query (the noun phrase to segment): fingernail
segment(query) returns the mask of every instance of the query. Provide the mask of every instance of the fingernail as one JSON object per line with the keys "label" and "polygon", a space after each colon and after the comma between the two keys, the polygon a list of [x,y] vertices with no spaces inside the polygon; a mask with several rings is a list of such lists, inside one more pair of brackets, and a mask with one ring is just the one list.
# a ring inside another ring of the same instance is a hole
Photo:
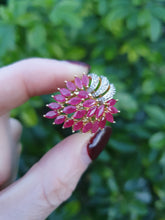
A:
{"label": "fingernail", "polygon": [[109,139],[111,135],[112,131],[112,129],[110,127],[106,126],[103,130],[99,130],[90,140],[87,146],[87,151],[90,158],[92,160],[96,159],[103,150],[108,142]]}
{"label": "fingernail", "polygon": [[65,60],[68,62],[72,64],[79,65],[87,68],[89,72],[90,69],[90,65],[83,62],[70,60]]}

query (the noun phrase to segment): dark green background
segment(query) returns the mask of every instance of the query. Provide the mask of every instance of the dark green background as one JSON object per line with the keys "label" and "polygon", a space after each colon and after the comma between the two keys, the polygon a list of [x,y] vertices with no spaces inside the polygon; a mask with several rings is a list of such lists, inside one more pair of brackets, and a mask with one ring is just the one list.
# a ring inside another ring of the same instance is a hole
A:
{"label": "dark green background", "polygon": [[[117,91],[116,98],[120,99],[117,106],[122,111],[116,118],[117,123],[113,126],[113,135],[106,149],[90,167],[81,180],[76,190],[70,199],[47,219],[52,220],[75,220],[98,220],[102,219],[111,220],[165,220],[165,1],[143,0],[60,0],[10,0],[4,5],[5,1],[1,1],[0,10],[0,66],[25,58],[37,56],[66,60],[78,60],[86,62],[91,65],[91,71],[100,74],[104,74],[115,84]],[[24,174],[49,148],[71,133],[69,129],[63,130],[58,126],[52,126],[50,121],[41,117],[48,110],[43,106],[51,100],[50,96],[34,97],[22,106],[12,111],[12,116],[20,119],[24,126],[22,141],[24,147],[20,163],[20,176]]]}

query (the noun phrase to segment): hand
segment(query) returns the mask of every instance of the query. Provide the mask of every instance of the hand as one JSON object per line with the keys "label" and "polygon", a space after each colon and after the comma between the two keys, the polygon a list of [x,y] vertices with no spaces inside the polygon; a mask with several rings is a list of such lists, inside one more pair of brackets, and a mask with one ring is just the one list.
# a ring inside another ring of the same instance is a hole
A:
{"label": "hand", "polygon": [[9,117],[9,111],[23,103],[33,96],[51,93],[58,87],[64,86],[64,80],[72,80],[75,73],[80,76],[84,73],[88,73],[88,65],[76,62],[60,61],[48,59],[33,58],[18,62],[0,69],[0,191],[0,219],[7,220],[39,220],[44,219],[56,208],[71,195],[76,186],[78,181],[82,174],[87,168],[91,161],[96,158],[103,149],[107,142],[111,133],[111,129],[107,127],[93,136],[89,133],[83,134],[77,133],[70,136],[58,144],[45,154],[42,159],[38,162],[29,170],[25,176],[12,184],[16,176],[21,146],[19,140],[22,128],[21,124],[16,120]]}

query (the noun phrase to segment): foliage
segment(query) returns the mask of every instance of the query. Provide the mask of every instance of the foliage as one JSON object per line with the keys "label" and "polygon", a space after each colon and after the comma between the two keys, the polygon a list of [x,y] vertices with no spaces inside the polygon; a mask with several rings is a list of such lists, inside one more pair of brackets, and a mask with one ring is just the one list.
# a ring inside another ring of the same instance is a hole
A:
{"label": "foliage", "polygon": [[[79,60],[90,63],[92,72],[107,75],[117,87],[118,108],[122,111],[116,119],[117,123],[113,127],[113,135],[106,149],[90,167],[81,180],[76,191],[68,201],[49,217],[49,220],[56,219],[78,219],[89,220],[94,219],[121,220],[164,219],[165,208],[164,204],[165,200],[165,112],[165,34],[164,30],[165,22],[165,2],[160,0],[61,0],[8,0],[7,5],[0,5],[0,65],[2,66],[23,58],[36,56],[67,60]],[[24,174],[29,168],[36,161],[52,146],[71,133],[70,129],[63,131],[58,127],[51,126],[51,122],[43,119],[42,115],[46,110],[43,106],[50,100],[50,96],[34,97],[22,106],[12,111],[12,116],[19,118],[25,126],[22,139],[24,147],[22,158],[20,162],[20,175]]]}

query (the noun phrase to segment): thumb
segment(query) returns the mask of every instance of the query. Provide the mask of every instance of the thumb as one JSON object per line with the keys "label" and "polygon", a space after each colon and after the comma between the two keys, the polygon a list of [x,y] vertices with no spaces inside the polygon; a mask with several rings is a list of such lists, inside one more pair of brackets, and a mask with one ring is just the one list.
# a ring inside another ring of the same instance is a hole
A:
{"label": "thumb", "polygon": [[0,211],[2,219],[33,220],[33,219],[38,220],[44,219],[57,207],[71,195],[77,184],[82,174],[86,169],[92,160],[96,158],[103,149],[108,141],[111,133],[111,127],[105,127],[104,129],[98,132],[93,136],[89,133],[83,134],[78,133],[70,136],[58,144],[53,148],[37,163],[36,163],[24,177],[12,185],[1,192],[0,197]]}

